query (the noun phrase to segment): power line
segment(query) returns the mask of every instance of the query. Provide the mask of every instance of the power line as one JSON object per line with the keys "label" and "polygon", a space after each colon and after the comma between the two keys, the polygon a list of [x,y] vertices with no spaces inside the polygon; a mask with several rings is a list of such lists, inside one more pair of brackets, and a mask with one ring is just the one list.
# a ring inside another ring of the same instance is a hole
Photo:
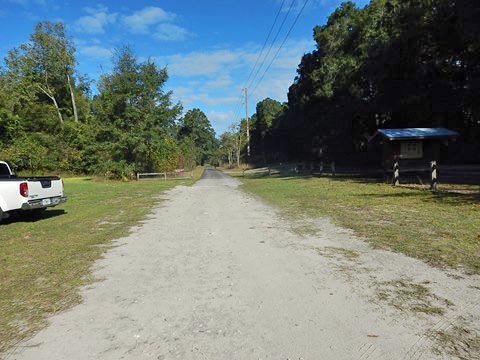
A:
{"label": "power line", "polygon": [[[289,15],[291,12],[296,0],[292,0],[288,9],[270,45],[268,50],[263,58],[261,65],[255,70],[269,40],[272,33],[274,29],[280,15],[284,7],[286,0],[283,0],[281,5],[275,17],[275,19],[270,29],[261,51],[258,57],[254,66],[251,71],[245,84],[249,83],[248,86],[244,86],[245,89],[252,85],[255,81],[260,71],[263,67],[271,52]],[[243,104],[245,104],[242,100],[234,112],[235,115],[240,112]],[[255,74],[252,79],[253,72],[255,71]],[[239,113],[237,117],[242,118]]]}
{"label": "power line", "polygon": [[286,0],[283,0],[279,9],[276,15],[273,23],[269,31],[261,50],[251,71],[246,81],[245,80],[244,88],[248,84],[257,66],[265,48],[276,24],[280,14],[283,9]]}
{"label": "power line", "polygon": [[292,0],[287,12],[284,17],[281,24],[277,31],[273,40],[271,43],[269,48],[263,59],[262,63],[258,68],[253,78],[247,87],[249,88],[255,81],[258,75],[269,55],[274,46],[277,39],[287,19],[293,7],[296,2],[296,0]]}
{"label": "power line", "polygon": [[252,96],[260,84],[263,80],[266,74],[276,59],[281,50],[285,44],[292,31],[299,19],[309,1],[310,0],[305,0],[305,1],[302,7],[296,17],[292,25],[286,35],[284,39],[271,61],[267,68],[265,70],[260,79],[250,94]]}
{"label": "power line", "polygon": [[[243,89],[247,88],[247,85],[252,77],[262,56],[270,38],[281,13],[284,7],[286,0],[283,0],[280,7],[277,12],[273,23],[270,28],[270,29],[259,54],[257,57],[256,61],[249,74],[249,75],[242,88],[243,93]],[[245,104],[242,93],[239,97],[239,104],[235,108],[233,113],[234,113],[235,118],[241,118],[241,113],[242,106]],[[255,77],[258,73],[260,68],[264,65],[265,59],[264,59],[260,67],[257,71]],[[285,18],[280,28],[281,29],[285,20]],[[271,48],[268,50],[271,51]]]}
{"label": "power line", "polygon": [[245,103],[243,99],[243,89],[242,89],[239,95],[238,103],[237,104],[233,111],[234,119],[242,117],[241,116],[241,111]]}
{"label": "power line", "polygon": [[246,120],[246,125],[247,143],[247,156],[249,159],[250,155],[250,135],[249,126],[248,107],[248,90],[249,89],[245,88],[245,102]]}

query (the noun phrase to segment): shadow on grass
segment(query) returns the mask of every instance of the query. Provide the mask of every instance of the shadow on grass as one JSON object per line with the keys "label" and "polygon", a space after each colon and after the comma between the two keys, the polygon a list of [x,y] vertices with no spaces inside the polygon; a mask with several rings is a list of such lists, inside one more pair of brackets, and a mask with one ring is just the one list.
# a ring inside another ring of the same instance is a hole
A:
{"label": "shadow on grass", "polygon": [[403,188],[408,191],[398,193],[382,194],[356,194],[355,196],[361,197],[378,198],[404,198],[411,197],[409,198],[417,197],[420,201],[427,202],[434,202],[446,204],[455,206],[456,205],[476,205],[480,204],[480,195],[476,194],[467,194],[447,192],[432,192],[427,190],[407,188]]}
{"label": "shadow on grass", "polygon": [[10,224],[19,223],[33,223],[64,215],[68,214],[65,210],[61,209],[56,209],[54,210],[47,210],[43,212],[39,213],[29,213],[27,212],[23,213],[13,214],[8,218],[4,220],[0,224],[0,226],[5,226]]}
{"label": "shadow on grass", "polygon": [[282,174],[273,174],[269,176],[270,175],[264,174],[256,174],[254,175],[246,175],[244,178],[251,180],[259,180],[278,179],[287,181],[298,180],[311,180],[315,178],[314,176],[310,175],[285,174],[281,175]]}
{"label": "shadow on grass", "polygon": [[339,174],[333,175],[328,173],[322,174],[298,174],[291,172],[282,172],[280,173],[273,173],[271,176],[266,173],[246,174],[244,178],[251,179],[273,179],[296,180],[300,179],[305,180],[309,180],[318,179],[322,178],[327,179],[334,181],[344,181],[362,183],[370,184],[373,183],[385,183],[384,179],[372,177],[368,177],[358,174]]}
{"label": "shadow on grass", "polygon": [[[377,198],[395,198],[418,197],[420,201],[429,202],[436,202],[451,205],[463,205],[467,204],[478,205],[480,202],[480,193],[464,193],[452,191],[442,190],[435,192],[430,191],[428,188],[421,188],[413,186],[402,186],[397,188],[404,191],[396,193],[379,193],[375,194],[369,193],[355,194],[355,196]],[[269,175],[265,173],[247,175],[246,178],[250,180],[280,179],[285,181],[306,180],[311,180],[320,178],[324,178],[334,182],[347,182],[355,184],[380,184],[389,185],[384,178],[378,177],[367,176],[360,174],[337,174],[334,176],[331,174],[296,174],[292,172],[280,172]]]}
{"label": "shadow on grass", "polygon": [[437,192],[432,194],[431,199],[440,202],[451,205],[463,205],[467,204],[476,205],[480,204],[480,194],[467,194],[448,192]]}

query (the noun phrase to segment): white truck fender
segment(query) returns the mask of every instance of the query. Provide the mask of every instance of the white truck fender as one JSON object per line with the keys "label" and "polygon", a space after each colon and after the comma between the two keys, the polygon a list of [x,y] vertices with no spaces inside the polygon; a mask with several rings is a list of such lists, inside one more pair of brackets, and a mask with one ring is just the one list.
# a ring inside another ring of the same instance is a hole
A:
{"label": "white truck fender", "polygon": [[8,217],[8,214],[6,213],[5,212],[7,208],[7,207],[6,203],[4,199],[0,194],[0,222],[4,219]]}
{"label": "white truck fender", "polygon": [[3,209],[1,210],[6,211],[7,207],[7,205],[3,197],[0,194],[0,209]]}

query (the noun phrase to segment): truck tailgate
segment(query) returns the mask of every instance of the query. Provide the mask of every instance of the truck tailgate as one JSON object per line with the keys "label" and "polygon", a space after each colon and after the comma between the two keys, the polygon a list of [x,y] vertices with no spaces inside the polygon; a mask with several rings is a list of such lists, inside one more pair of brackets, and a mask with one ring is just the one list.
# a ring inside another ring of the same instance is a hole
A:
{"label": "truck tailgate", "polygon": [[63,184],[61,179],[57,178],[35,178],[31,179],[28,179],[29,199],[34,200],[63,196]]}

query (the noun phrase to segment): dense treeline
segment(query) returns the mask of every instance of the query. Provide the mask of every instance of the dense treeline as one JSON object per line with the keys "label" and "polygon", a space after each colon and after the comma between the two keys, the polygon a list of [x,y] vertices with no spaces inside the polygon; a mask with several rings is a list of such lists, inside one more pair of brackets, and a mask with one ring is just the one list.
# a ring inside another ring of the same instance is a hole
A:
{"label": "dense treeline", "polygon": [[344,3],[331,14],[327,23],[314,29],[315,50],[303,56],[297,71],[298,75],[288,92],[288,103],[283,104],[267,99],[258,104],[252,135],[253,160],[272,160],[286,158],[306,159],[324,157],[341,158],[347,154],[359,153],[367,149],[370,138],[377,128],[428,127],[445,127],[460,131],[466,150],[464,156],[479,160],[480,114],[480,2],[473,0],[373,0],[364,8],[359,8],[351,2]]}
{"label": "dense treeline", "polygon": [[149,60],[141,63],[130,48],[119,49],[115,56],[113,70],[101,76],[96,85],[98,92],[91,94],[91,81],[76,71],[75,49],[72,40],[67,37],[63,23],[40,22],[28,42],[10,51],[0,70],[0,159],[9,161],[17,171],[92,173],[118,178],[130,178],[137,172],[163,171],[192,166],[208,160],[217,145],[214,132],[207,117],[198,109],[191,110],[182,117],[182,105],[172,103],[172,93],[163,90],[168,79],[167,69],[159,67]]}

